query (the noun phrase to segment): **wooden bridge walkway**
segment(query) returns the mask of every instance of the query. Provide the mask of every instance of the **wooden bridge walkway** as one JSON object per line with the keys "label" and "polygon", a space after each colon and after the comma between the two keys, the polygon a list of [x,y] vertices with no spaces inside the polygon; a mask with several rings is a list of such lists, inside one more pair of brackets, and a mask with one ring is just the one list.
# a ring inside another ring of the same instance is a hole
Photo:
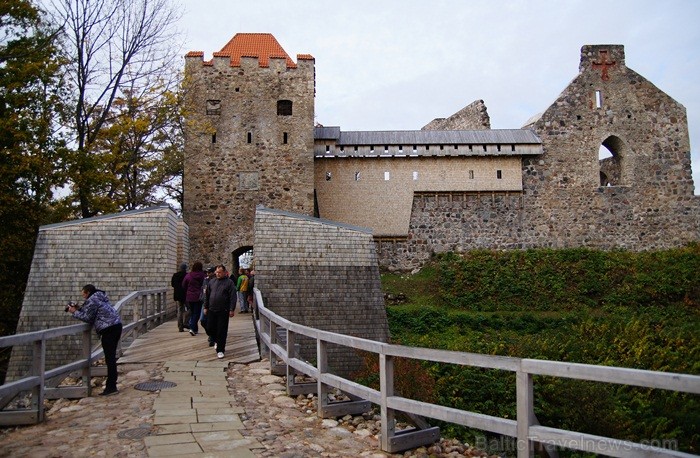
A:
{"label": "wooden bridge walkway", "polygon": [[[198,335],[192,336],[187,332],[178,332],[176,320],[171,320],[155,328],[140,336],[128,345],[125,341],[123,354],[118,360],[118,364],[137,363],[156,363],[168,361],[218,361],[214,349],[208,346],[207,336],[201,326]],[[230,319],[226,353],[223,362],[248,363],[260,360],[252,315],[248,313],[242,314],[237,309],[234,317]]]}

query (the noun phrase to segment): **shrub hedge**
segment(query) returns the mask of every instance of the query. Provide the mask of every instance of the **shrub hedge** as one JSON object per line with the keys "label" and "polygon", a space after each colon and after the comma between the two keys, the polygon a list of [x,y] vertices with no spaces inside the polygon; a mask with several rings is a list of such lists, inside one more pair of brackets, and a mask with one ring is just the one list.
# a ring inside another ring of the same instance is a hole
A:
{"label": "shrub hedge", "polygon": [[[405,294],[408,302],[387,307],[392,340],[401,344],[489,354],[617,366],[700,375],[700,244],[694,244],[678,249],[651,252],[601,251],[582,248],[556,250],[544,249],[520,251],[474,251],[462,254],[448,253],[440,255],[417,276],[384,275],[383,284],[387,292]],[[536,415],[543,425],[641,442],[672,441],[680,450],[700,454],[700,400],[697,396],[582,381],[535,377]],[[515,418],[515,375],[498,371],[426,363],[423,367],[434,387],[430,394],[440,404],[508,418]],[[467,440],[477,440],[480,433],[442,424],[444,432],[463,436]],[[412,386],[413,381],[397,377],[397,388]],[[584,456],[573,452],[563,453],[569,456]]]}

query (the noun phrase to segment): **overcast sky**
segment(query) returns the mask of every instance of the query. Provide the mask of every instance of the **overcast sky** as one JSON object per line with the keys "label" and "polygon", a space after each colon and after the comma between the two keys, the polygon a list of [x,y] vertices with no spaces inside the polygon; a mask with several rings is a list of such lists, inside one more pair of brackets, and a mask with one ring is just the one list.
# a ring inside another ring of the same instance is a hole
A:
{"label": "overcast sky", "polygon": [[514,0],[510,1],[476,0],[179,0],[185,9],[179,27],[183,34],[184,52],[203,51],[207,60],[238,32],[271,32],[295,61],[297,54],[312,54],[316,65],[316,122],[345,130],[417,130],[434,118],[449,116],[475,100],[484,100],[494,128],[520,128],[530,117],[545,110],[577,74],[582,44],[624,44],[627,66],[636,71],[687,108],[696,194],[700,192],[700,0]]}

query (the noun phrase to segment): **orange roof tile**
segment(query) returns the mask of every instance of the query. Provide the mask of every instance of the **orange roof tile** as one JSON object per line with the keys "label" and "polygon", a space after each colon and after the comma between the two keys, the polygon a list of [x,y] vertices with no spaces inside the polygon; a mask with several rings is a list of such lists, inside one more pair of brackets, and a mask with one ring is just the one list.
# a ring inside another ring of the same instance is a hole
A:
{"label": "orange roof tile", "polygon": [[269,67],[269,58],[283,58],[286,60],[287,68],[296,68],[296,65],[271,33],[238,33],[218,52],[214,53],[214,57],[224,57],[229,56],[231,59],[231,66],[240,67],[240,57],[258,57],[260,67]]}

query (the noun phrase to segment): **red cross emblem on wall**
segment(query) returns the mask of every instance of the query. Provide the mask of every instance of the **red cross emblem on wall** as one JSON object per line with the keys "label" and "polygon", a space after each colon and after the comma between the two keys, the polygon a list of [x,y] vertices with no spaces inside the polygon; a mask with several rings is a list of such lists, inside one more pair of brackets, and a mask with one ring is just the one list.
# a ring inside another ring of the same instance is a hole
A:
{"label": "red cross emblem on wall", "polygon": [[605,81],[609,80],[610,78],[608,74],[608,68],[613,66],[617,63],[614,61],[608,62],[607,57],[608,51],[606,50],[599,51],[600,57],[600,62],[593,62],[591,67],[595,70],[602,69],[601,75],[601,79]]}

